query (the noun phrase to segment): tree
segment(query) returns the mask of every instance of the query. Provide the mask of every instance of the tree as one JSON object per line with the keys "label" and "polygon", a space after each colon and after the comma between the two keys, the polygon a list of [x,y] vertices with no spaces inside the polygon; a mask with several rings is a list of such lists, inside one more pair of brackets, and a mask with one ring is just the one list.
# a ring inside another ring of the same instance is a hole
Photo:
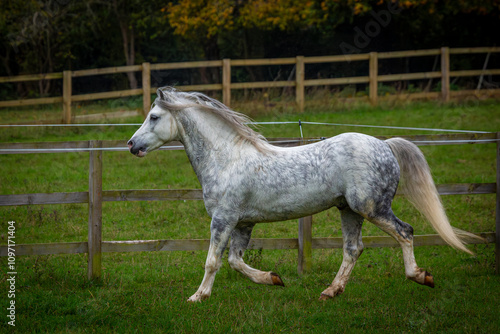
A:
{"label": "tree", "polygon": [[[136,37],[135,32],[134,17],[138,13],[134,11],[141,2],[133,1],[127,1],[113,0],[112,5],[114,13],[118,22],[121,34],[123,46],[123,52],[125,59],[126,66],[134,65],[136,56],[135,43]],[[127,76],[130,84],[130,89],[137,89],[137,80],[134,72],[127,72]]]}
{"label": "tree", "polygon": [[[2,20],[0,25],[2,50],[4,50],[1,56],[2,63],[8,75],[15,75],[23,71],[30,73],[50,73],[55,71],[59,63],[70,56],[71,42],[65,37],[71,34],[74,24],[72,17],[74,8],[79,5],[59,0],[51,0],[46,2],[13,0],[8,2],[2,2],[1,6]],[[38,85],[39,94],[43,96],[49,93],[51,86],[51,80],[39,80]],[[22,87],[18,85],[18,91]]]}
{"label": "tree", "polygon": [[486,0],[482,1],[474,0],[450,1],[428,0],[409,0],[403,1],[387,0],[260,0],[194,0],[190,1],[181,1],[175,4],[171,3],[163,8],[170,24],[174,29],[174,33],[190,40],[217,40],[217,36],[239,30],[257,29],[261,31],[271,31],[276,30],[286,32],[306,30],[313,30],[333,33],[340,24],[353,22],[356,18],[369,17],[373,11],[382,7],[391,7],[399,12],[406,10],[405,14],[417,10],[420,17],[424,19],[430,16],[436,17],[451,16],[460,13],[483,15],[498,15],[500,8],[500,0]]}
{"label": "tree", "polygon": [[[353,18],[362,15],[371,10],[371,4],[375,1],[361,0],[266,0],[195,0],[191,1],[181,1],[175,4],[171,3],[163,9],[170,24],[174,28],[174,33],[190,41],[195,41],[204,46],[206,59],[210,54],[207,50],[219,48],[221,41],[239,38],[243,38],[244,50],[244,56],[248,57],[253,55],[246,53],[249,48],[258,50],[258,47],[249,47],[249,36],[256,34],[279,32],[292,43],[297,42],[297,35],[333,34],[338,26],[346,22],[352,22]],[[250,39],[256,42],[254,38]]]}
{"label": "tree", "polygon": [[[374,14],[396,7],[389,24],[383,26],[367,47],[357,47],[362,52],[417,48],[434,48],[444,45],[451,46],[498,45],[500,41],[496,33],[500,16],[500,0],[463,0],[457,1],[435,0],[194,0],[187,1],[91,0],[76,1],[61,0],[0,0],[0,75],[12,76],[24,73],[45,73],[69,69],[139,64],[144,61],[172,61],[202,59],[279,57],[300,55],[324,55],[342,52],[339,46],[342,42],[354,44],[356,29],[364,29],[370,21],[377,20]],[[16,88],[19,95],[45,95],[56,88],[52,80],[1,85],[0,94],[7,96]],[[135,74],[130,72],[124,82],[120,76],[101,80],[99,85],[108,85],[116,88],[124,84],[136,89],[139,84]],[[199,69],[203,82],[219,80],[219,69]],[[259,73],[259,68],[252,67],[248,72],[256,80],[261,80],[266,73]],[[94,89],[95,82],[86,82],[82,77],[75,86]]]}

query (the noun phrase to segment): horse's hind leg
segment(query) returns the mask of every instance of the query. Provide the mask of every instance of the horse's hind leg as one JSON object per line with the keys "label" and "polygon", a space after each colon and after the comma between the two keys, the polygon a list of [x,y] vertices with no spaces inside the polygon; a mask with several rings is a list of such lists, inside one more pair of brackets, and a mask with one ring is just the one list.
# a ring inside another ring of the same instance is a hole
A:
{"label": "horse's hind leg", "polygon": [[283,282],[277,274],[273,272],[266,272],[255,269],[247,265],[243,260],[243,256],[251,237],[251,233],[254,225],[244,225],[240,226],[238,225],[233,231],[231,235],[231,240],[228,261],[231,267],[235,270],[250,278],[254,282],[260,284],[277,285],[284,286]]}
{"label": "horse's hind leg", "polygon": [[343,260],[340,268],[335,278],[330,286],[321,293],[320,300],[324,300],[332,298],[339,294],[343,293],[348,280],[357,260],[363,251],[362,235],[361,231],[364,218],[360,215],[354,212],[350,208],[341,209],[341,222],[343,238]]}
{"label": "horse's hind leg", "polygon": [[379,214],[372,218],[367,218],[373,223],[394,238],[399,243],[402,248],[405,268],[405,273],[407,278],[420,284],[425,285],[430,287],[434,287],[434,283],[432,275],[426,271],[418,267],[415,258],[413,250],[413,230],[412,226],[402,221],[394,215],[394,213],[389,209],[383,213]]}

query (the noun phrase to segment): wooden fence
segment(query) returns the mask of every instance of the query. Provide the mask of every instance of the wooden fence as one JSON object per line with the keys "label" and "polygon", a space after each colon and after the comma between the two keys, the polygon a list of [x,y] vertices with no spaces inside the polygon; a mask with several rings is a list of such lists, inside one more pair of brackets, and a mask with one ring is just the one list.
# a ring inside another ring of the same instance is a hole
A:
{"label": "wooden fence", "polygon": [[[127,144],[123,141],[84,141],[78,142],[10,143],[0,144],[0,154],[72,152],[84,149],[89,151],[89,192],[41,193],[6,195],[0,195],[0,206],[36,205],[51,204],[89,203],[88,224],[88,241],[36,244],[15,244],[16,255],[68,254],[81,253],[88,253],[88,279],[95,279],[101,277],[101,261],[102,253],[111,252],[155,251],[179,251],[208,250],[209,240],[154,240],[102,241],[102,202],[111,201],[191,200],[202,200],[202,193],[201,189],[159,190],[102,190],[102,168],[103,150],[123,150]],[[496,183],[479,183],[447,184],[437,185],[440,195],[487,194],[496,193],[496,225],[495,232],[479,233],[489,243],[496,243],[496,272],[500,273],[500,153],[500,133],[463,133],[459,134],[403,136],[403,138],[414,141],[419,145],[435,145],[496,143],[496,154],[497,164]],[[248,249],[298,249],[298,271],[301,273],[311,269],[312,249],[342,248],[342,238],[312,238],[312,217],[306,217],[299,220],[299,234],[297,238],[277,239],[252,239]],[[393,247],[398,246],[395,240],[390,237],[364,236],[363,241],[365,247]],[[414,246],[437,245],[446,245],[438,235],[417,235],[414,239]],[[287,138],[276,139],[280,146],[295,146],[301,143],[303,139]],[[183,149],[180,143],[174,142],[162,148],[164,150]],[[7,256],[8,245],[0,245],[0,256]],[[388,137],[378,137],[383,140]]]}
{"label": "wooden fence", "polygon": [[[8,107],[40,104],[63,103],[62,123],[70,123],[74,120],[71,109],[72,103],[84,101],[140,95],[143,95],[143,109],[144,115],[148,114],[151,104],[151,93],[155,92],[158,87],[151,87],[151,72],[156,71],[216,67],[222,70],[222,83],[182,86],[178,89],[203,91],[212,90],[222,90],[223,101],[228,107],[231,103],[231,90],[240,89],[295,87],[296,102],[299,110],[303,112],[305,103],[305,87],[358,84],[369,84],[369,99],[372,104],[376,104],[378,100],[378,84],[385,82],[431,79],[440,79],[441,85],[441,92],[423,92],[397,95],[396,98],[409,99],[417,98],[440,99],[447,101],[454,97],[482,94],[491,95],[500,95],[500,89],[450,91],[450,78],[491,75],[500,75],[500,69],[489,69],[450,71],[450,55],[487,53],[500,53],[500,47],[458,48],[443,47],[438,49],[403,51],[344,55],[309,57],[298,56],[294,58],[221,60],[151,64],[147,63],[139,65],[59,72],[46,74],[25,75],[13,77],[0,77],[0,83],[57,79],[63,79],[62,96],[20,100],[0,101],[0,107]],[[142,72],[142,88],[87,94],[73,95],[72,88],[72,79],[78,77],[122,73],[128,72]],[[231,68],[235,66],[267,66],[270,65],[295,65],[295,79],[286,81],[231,82]],[[305,79],[305,67],[308,64],[348,62],[352,61],[369,61],[369,70],[366,76],[316,79]],[[379,60],[412,57],[424,57],[427,56],[441,56],[441,66],[439,71],[378,75]]]}

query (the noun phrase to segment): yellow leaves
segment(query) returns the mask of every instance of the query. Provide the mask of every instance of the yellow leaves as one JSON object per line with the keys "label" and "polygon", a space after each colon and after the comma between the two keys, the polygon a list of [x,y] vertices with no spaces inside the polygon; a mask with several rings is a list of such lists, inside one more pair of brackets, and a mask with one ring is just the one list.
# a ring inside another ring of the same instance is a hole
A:
{"label": "yellow leaves", "polygon": [[353,10],[354,15],[358,15],[363,14],[371,10],[372,8],[370,4],[365,0],[348,0],[348,4]]}
{"label": "yellow leaves", "polygon": [[[167,17],[176,34],[183,35],[211,37],[223,31],[230,31],[237,27],[242,28],[254,27],[266,30],[274,29],[287,30],[298,26],[315,25],[325,20],[331,10],[332,2],[336,3],[340,0],[325,0],[321,2],[309,0],[248,0],[244,1],[238,0],[193,0],[189,1],[182,1],[175,5],[171,3],[161,10],[167,13]],[[366,12],[368,8],[360,3],[359,12]],[[238,8],[236,14],[234,8]]]}
{"label": "yellow leaves", "polygon": [[[175,4],[171,2],[162,9],[168,19],[176,34],[197,38],[212,37],[222,32],[245,28],[257,28],[263,30],[270,30],[275,29],[286,30],[295,29],[299,27],[320,26],[335,17],[342,18],[346,15],[362,16],[367,14],[377,6],[384,6],[384,4],[402,9],[408,9],[421,8],[434,16],[441,9],[436,4],[438,0],[192,0],[180,1]],[[479,4],[472,5],[467,2],[476,0],[459,0],[456,6],[458,10],[465,11],[468,7],[479,13],[485,13],[489,7]],[[450,1],[448,6],[453,6]]]}
{"label": "yellow leaves", "polygon": [[[169,2],[161,11],[168,19],[176,34],[194,37],[211,37],[223,31],[230,31],[235,29],[251,27],[266,30],[276,29],[287,30],[299,27],[320,26],[333,17],[340,17],[346,13],[345,9],[350,9],[355,16],[367,15],[376,6],[384,6],[384,4],[402,9],[409,9],[420,8],[433,15],[442,10],[437,5],[439,0],[188,0],[175,3]],[[487,15],[494,8],[500,8],[500,1],[496,0],[481,1],[473,0],[446,1],[447,8],[456,8],[456,12],[474,12]]]}
{"label": "yellow leaves", "polygon": [[171,3],[166,7],[167,16],[176,34],[183,36],[202,37],[200,36],[212,37],[219,33],[222,29],[227,30],[234,29],[234,21],[233,16],[235,0],[211,0],[207,1],[199,0],[193,0],[191,1],[182,1],[175,5]]}
{"label": "yellow leaves", "polygon": [[400,7],[407,8],[415,7],[420,5],[424,5],[428,2],[425,0],[408,0],[404,1],[400,1],[399,4]]}
{"label": "yellow leaves", "polygon": [[354,15],[358,15],[364,12],[364,5],[359,3],[357,3],[356,5],[355,3],[354,10]]}
{"label": "yellow leaves", "polygon": [[321,8],[327,9],[327,1],[323,1],[320,5],[317,1],[289,0],[248,0],[240,10],[240,23],[245,27],[251,26],[258,27],[262,29],[271,29],[278,28],[282,30],[286,30],[298,25],[311,24],[318,19],[318,15],[321,17],[320,11],[318,5],[322,6]]}

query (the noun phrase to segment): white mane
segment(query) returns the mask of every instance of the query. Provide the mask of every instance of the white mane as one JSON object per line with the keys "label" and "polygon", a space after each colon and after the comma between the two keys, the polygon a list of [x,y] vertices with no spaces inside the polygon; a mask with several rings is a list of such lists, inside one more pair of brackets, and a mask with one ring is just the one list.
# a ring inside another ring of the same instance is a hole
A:
{"label": "white mane", "polygon": [[196,107],[212,113],[218,116],[237,132],[242,138],[255,146],[259,151],[263,152],[268,151],[266,139],[260,134],[250,128],[247,124],[251,123],[251,119],[247,116],[231,109],[222,103],[199,92],[181,92],[172,87],[163,87],[157,89],[157,97],[153,103],[164,109],[171,111],[178,111],[183,109]]}

